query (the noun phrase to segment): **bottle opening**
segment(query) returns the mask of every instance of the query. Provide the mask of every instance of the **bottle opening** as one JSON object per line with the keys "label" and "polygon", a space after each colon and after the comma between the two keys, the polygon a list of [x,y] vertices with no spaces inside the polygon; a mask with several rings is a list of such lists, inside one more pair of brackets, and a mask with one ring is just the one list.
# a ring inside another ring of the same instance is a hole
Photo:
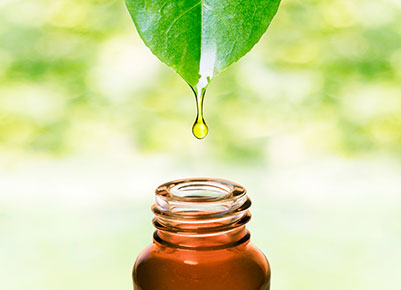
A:
{"label": "bottle opening", "polygon": [[248,222],[251,216],[249,209],[251,202],[244,187],[231,181],[221,179],[199,178],[192,178],[190,179],[181,179],[163,184],[156,189],[156,201],[152,208],[155,215],[153,222],[156,228],[162,231],[186,234],[211,234],[223,231],[228,231],[241,226]]}
{"label": "bottle opening", "polygon": [[199,180],[197,181],[184,181],[173,186],[169,190],[171,194],[171,197],[180,198],[185,201],[207,202],[217,200],[223,199],[229,197],[231,189],[228,185],[221,183],[210,181],[205,181]]}

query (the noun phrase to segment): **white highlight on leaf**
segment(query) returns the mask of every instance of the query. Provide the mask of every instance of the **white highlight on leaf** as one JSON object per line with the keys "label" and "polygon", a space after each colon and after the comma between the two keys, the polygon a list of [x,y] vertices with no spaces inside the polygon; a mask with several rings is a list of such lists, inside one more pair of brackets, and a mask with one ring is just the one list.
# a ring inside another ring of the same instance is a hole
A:
{"label": "white highlight on leaf", "polygon": [[216,59],[217,49],[216,44],[214,41],[211,45],[209,43],[205,45],[204,40],[202,40],[200,61],[199,72],[200,78],[196,86],[198,94],[202,94],[202,89],[204,89],[212,78],[214,73],[214,68]]}

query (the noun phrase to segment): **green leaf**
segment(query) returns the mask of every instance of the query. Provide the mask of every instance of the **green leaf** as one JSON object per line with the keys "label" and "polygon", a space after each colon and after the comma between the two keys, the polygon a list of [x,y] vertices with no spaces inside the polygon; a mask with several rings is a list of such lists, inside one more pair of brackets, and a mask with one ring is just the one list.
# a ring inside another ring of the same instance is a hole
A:
{"label": "green leaf", "polygon": [[222,71],[250,51],[259,40],[268,27],[278,8],[280,0],[148,0],[126,0],[126,4],[140,35],[144,42],[158,58],[172,68],[197,91],[206,87],[214,75]]}

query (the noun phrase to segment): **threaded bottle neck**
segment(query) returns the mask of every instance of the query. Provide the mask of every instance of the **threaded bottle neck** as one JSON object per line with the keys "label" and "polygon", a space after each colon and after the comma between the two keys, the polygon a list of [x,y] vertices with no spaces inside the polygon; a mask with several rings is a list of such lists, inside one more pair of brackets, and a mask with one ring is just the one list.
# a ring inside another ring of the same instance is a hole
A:
{"label": "threaded bottle neck", "polygon": [[173,181],[163,184],[156,189],[156,203],[151,207],[155,215],[153,223],[157,230],[155,233],[155,240],[162,240],[182,246],[197,247],[204,245],[213,246],[213,243],[222,244],[228,244],[237,242],[245,237],[250,235],[245,228],[245,224],[250,220],[251,216],[249,209],[251,202],[244,187],[240,185],[230,181],[220,179],[198,178],[184,179]]}

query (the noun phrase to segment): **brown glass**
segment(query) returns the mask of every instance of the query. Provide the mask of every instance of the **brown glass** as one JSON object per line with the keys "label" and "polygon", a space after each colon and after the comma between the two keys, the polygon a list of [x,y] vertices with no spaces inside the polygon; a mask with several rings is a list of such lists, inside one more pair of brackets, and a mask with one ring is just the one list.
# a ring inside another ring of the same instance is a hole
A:
{"label": "brown glass", "polygon": [[249,209],[251,202],[242,186],[226,180],[201,178],[199,179],[184,179],[171,182],[159,186],[156,191],[156,202],[152,209],[155,214],[153,222],[157,230],[154,232],[153,243],[142,251],[135,262],[133,272],[134,290],[270,290],[270,267],[264,254],[250,243],[250,234],[245,225],[250,219],[251,215]]}

